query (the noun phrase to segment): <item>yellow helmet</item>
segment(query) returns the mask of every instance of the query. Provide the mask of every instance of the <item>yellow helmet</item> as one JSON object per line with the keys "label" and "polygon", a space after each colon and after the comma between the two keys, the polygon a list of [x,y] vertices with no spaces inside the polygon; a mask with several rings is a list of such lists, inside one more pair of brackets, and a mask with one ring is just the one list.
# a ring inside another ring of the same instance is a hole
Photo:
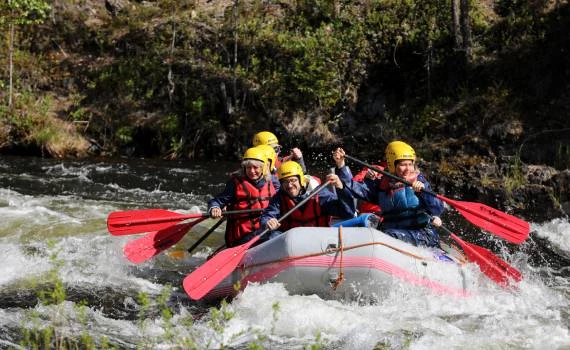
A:
{"label": "yellow helmet", "polygon": [[396,161],[401,160],[411,160],[415,162],[416,156],[414,149],[406,143],[401,141],[393,141],[388,144],[385,150],[385,154],[388,165],[389,170],[391,173],[395,173],[395,165]]}
{"label": "yellow helmet", "polygon": [[306,181],[301,165],[294,161],[287,161],[282,163],[278,169],[278,179],[281,180],[293,176],[298,176],[300,184],[304,187],[306,183]]}
{"label": "yellow helmet", "polygon": [[260,145],[270,145],[270,146],[279,144],[277,137],[272,133],[268,131],[263,131],[255,134],[253,138],[253,142],[252,143],[254,147]]}
{"label": "yellow helmet", "polygon": [[255,160],[259,161],[263,163],[263,175],[267,174],[266,173],[265,167],[267,156],[266,158],[265,151],[264,151],[255,147],[253,147],[246,150],[242,158],[243,161],[250,160]]}
{"label": "yellow helmet", "polygon": [[274,166],[275,166],[276,162],[277,155],[273,147],[272,147],[268,145],[260,145],[255,147],[256,148],[261,149],[265,154],[265,159],[269,161],[269,170],[272,171]]}

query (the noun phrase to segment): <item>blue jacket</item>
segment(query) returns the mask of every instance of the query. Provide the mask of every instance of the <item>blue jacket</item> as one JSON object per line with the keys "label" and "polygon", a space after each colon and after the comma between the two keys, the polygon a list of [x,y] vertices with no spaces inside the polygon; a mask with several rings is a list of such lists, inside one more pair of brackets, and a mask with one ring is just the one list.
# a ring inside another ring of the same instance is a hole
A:
{"label": "blue jacket", "polygon": [[[440,216],[444,210],[443,202],[434,196],[424,192],[414,193],[410,192],[409,190],[399,194],[398,200],[404,200],[399,203],[395,202],[391,202],[387,199],[386,192],[380,188],[380,179],[371,180],[367,179],[363,182],[353,181],[351,171],[347,166],[335,170],[345,187],[349,189],[354,197],[379,204],[382,210],[382,215],[387,219],[385,224],[382,225],[382,230],[386,233],[396,238],[416,245],[435,246],[439,246],[439,237],[433,228],[429,223],[424,227],[419,227],[421,223],[422,219],[417,213],[421,211],[425,212],[428,216]],[[425,189],[431,191],[431,187],[429,183],[421,173],[416,179],[424,183]],[[418,227],[412,227],[414,223],[418,223]],[[400,225],[407,226],[402,228]],[[413,209],[411,212],[407,209]],[[417,199],[415,201],[414,194]]]}
{"label": "blue jacket", "polygon": [[[374,203],[380,204],[380,191],[379,183],[380,179],[375,179],[373,180],[367,179],[363,182],[353,181],[350,169],[346,166],[335,169],[336,173],[344,184],[346,188],[348,188],[354,197]],[[429,214],[435,216],[440,216],[444,210],[443,202],[434,196],[423,192],[415,193],[420,200],[420,208],[424,210]],[[431,191],[431,186],[423,174],[420,173],[417,179],[423,183],[426,190]]]}

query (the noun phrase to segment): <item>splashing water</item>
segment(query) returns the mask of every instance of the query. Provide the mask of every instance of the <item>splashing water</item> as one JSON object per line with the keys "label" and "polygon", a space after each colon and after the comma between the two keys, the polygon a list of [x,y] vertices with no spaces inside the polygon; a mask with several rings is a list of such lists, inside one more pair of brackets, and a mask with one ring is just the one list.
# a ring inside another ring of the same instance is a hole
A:
{"label": "splashing water", "polygon": [[[310,346],[335,349],[370,349],[374,348],[411,349],[479,349],[483,348],[502,349],[570,349],[569,325],[570,275],[567,264],[553,263],[570,260],[570,222],[560,219],[544,223],[532,223],[534,245],[501,251],[501,257],[522,271],[525,277],[516,291],[505,291],[483,278],[473,297],[463,298],[435,295],[422,289],[411,289],[404,285],[390,291],[374,304],[324,300],[314,295],[290,295],[282,284],[251,284],[228,305],[211,305],[190,301],[179,285],[183,278],[223,241],[222,226],[189,258],[181,262],[162,254],[140,265],[133,265],[123,257],[122,248],[133,236],[114,237],[106,231],[105,219],[111,211],[141,208],[162,208],[179,211],[204,210],[207,199],[221,190],[234,164],[176,164],[139,161],[135,163],[71,162],[23,158],[0,159],[0,211],[3,221],[0,232],[0,348],[18,347],[24,338],[24,329],[33,329],[40,319],[43,326],[52,326],[59,335],[80,341],[77,335],[87,332],[100,346],[103,339],[119,348],[136,348],[144,343],[147,348],[163,349],[195,347],[200,348],[243,348],[255,344],[268,348],[305,348]],[[59,280],[65,287],[65,302],[48,304],[38,292],[44,286],[52,287]],[[210,227],[211,222],[205,221],[190,231],[177,246],[187,248]],[[164,298],[160,296],[170,287],[173,293]]]}

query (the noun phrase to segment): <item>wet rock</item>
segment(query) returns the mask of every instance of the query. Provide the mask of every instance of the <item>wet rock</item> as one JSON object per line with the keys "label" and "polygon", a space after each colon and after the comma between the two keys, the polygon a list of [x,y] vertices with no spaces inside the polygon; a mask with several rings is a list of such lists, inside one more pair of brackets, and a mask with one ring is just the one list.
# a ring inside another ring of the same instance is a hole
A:
{"label": "wet rock", "polygon": [[560,204],[553,194],[554,192],[552,187],[538,184],[529,184],[516,191],[520,196],[519,200],[524,204],[524,208],[525,218],[536,222],[543,221],[565,216],[565,214]]}
{"label": "wet rock", "polygon": [[129,1],[127,0],[105,0],[104,5],[105,5],[105,9],[113,16],[115,16],[129,8]]}
{"label": "wet rock", "polygon": [[524,133],[524,129],[521,121],[516,119],[512,120],[507,120],[502,123],[491,125],[486,131],[487,136],[492,139],[495,139],[503,141],[515,141],[519,139]]}
{"label": "wet rock", "polygon": [[513,156],[501,156],[494,159],[482,157],[479,161],[474,161],[475,157],[470,157],[465,154],[457,153],[455,157],[442,160],[438,162],[419,161],[421,170],[427,175],[435,191],[450,198],[483,203],[516,216],[535,222],[539,222],[570,216],[570,170],[559,171],[552,167],[543,165],[529,165],[522,163]]}
{"label": "wet rock", "polygon": [[0,308],[4,309],[13,308],[30,308],[34,307],[38,303],[38,299],[37,294],[34,290],[28,289],[23,289],[13,290],[8,288],[0,292]]}
{"label": "wet rock", "polygon": [[560,203],[561,207],[565,214],[565,215],[570,216],[570,169],[566,169],[555,174],[551,177],[550,182],[554,192],[553,195],[557,198]]}
{"label": "wet rock", "polygon": [[527,168],[527,178],[530,184],[544,184],[551,180],[553,176],[557,174],[557,170],[552,167],[548,166],[538,165],[529,165]]}

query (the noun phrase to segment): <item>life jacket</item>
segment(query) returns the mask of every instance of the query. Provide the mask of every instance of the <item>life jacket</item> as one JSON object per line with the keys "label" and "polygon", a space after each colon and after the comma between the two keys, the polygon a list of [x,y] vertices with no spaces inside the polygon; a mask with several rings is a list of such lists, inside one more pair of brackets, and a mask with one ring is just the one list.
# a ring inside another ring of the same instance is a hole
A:
{"label": "life jacket", "polygon": [[282,163],[288,160],[289,159],[284,159],[288,157],[281,157],[277,156],[276,158],[275,165],[274,164],[275,169],[278,169]]}
{"label": "life jacket", "polygon": [[[330,222],[330,216],[326,215],[322,215],[318,195],[315,195],[309,199],[306,203],[292,213],[286,218],[282,220],[280,230],[282,231],[286,231],[292,228],[299,227],[328,227]],[[292,198],[282,191],[280,194],[280,205],[281,213],[289,212],[296,204]]]}
{"label": "life jacket", "polygon": [[[418,229],[426,227],[430,221],[430,217],[425,211],[421,209],[421,205],[420,198],[417,196],[412,188],[387,177],[383,177],[379,183],[379,204],[382,209],[382,228],[411,229]],[[412,184],[417,178],[417,174],[414,178],[408,179]]]}
{"label": "life jacket", "polygon": [[362,200],[358,200],[358,212],[362,214],[365,213],[379,213],[381,210],[380,206],[367,201]]}
{"label": "life jacket", "polygon": [[[381,210],[380,206],[377,204],[362,200],[358,200],[358,212],[362,214],[363,213],[379,213]],[[353,176],[353,181],[362,182],[364,181],[369,170],[367,166],[360,171],[360,172]],[[373,166],[377,167],[381,170],[385,170],[387,166],[387,162],[379,162],[379,164],[373,164]],[[377,174],[377,178],[381,178],[383,174]]]}
{"label": "life jacket", "polygon": [[[267,207],[270,199],[276,192],[275,188],[272,181],[267,181],[260,189],[256,188],[253,184],[242,176],[233,176],[232,180],[235,186],[235,202],[228,206],[228,210],[262,209]],[[225,235],[226,243],[229,244],[250,233],[260,228],[260,212],[247,213],[228,215]]]}

